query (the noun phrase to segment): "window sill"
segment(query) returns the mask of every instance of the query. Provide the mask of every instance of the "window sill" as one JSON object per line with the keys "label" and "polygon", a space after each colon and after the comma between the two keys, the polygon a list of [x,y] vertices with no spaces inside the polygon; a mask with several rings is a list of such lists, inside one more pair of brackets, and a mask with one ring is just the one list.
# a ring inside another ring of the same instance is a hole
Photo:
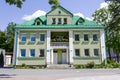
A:
{"label": "window sill", "polygon": [[95,44],[99,43],[97,42],[99,41],[93,41],[90,43]]}
{"label": "window sill", "polygon": [[25,41],[20,41],[19,44],[25,44],[27,42]]}
{"label": "window sill", "polygon": [[90,42],[88,41],[83,41],[82,44],[88,44]]}
{"label": "window sill", "polygon": [[73,41],[74,44],[79,44],[81,42],[79,41]]}
{"label": "window sill", "polygon": [[38,41],[38,44],[44,44],[46,42],[44,41]]}

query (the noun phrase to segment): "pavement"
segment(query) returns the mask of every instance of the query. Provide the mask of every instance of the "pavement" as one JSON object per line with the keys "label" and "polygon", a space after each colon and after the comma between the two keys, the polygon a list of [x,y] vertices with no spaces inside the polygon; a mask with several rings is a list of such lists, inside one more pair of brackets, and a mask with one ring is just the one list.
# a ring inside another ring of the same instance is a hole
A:
{"label": "pavement", "polygon": [[120,69],[0,69],[0,80],[120,80]]}

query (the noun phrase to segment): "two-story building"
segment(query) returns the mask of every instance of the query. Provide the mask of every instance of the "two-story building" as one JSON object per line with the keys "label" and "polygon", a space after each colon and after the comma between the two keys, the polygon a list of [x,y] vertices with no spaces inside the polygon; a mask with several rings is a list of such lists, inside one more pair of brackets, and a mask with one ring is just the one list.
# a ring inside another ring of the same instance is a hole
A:
{"label": "two-story building", "polygon": [[59,5],[57,8],[53,9],[44,16],[41,16],[36,18],[29,21],[26,21],[22,24],[18,25],[14,28],[15,30],[15,34],[14,53],[14,60],[13,65],[22,65],[23,63],[27,65],[40,65],[59,64],[68,64],[72,65],[79,64],[86,64],[89,62],[95,62],[95,64],[99,64],[106,58],[105,41],[104,27],[100,25],[93,21],[90,21],[78,16],[74,16],[72,13],[61,6]]}

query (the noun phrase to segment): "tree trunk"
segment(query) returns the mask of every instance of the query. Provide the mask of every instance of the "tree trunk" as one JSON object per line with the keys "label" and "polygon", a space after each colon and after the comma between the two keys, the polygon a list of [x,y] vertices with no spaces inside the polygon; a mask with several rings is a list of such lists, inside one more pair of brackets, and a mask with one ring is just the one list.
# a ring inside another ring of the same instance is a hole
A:
{"label": "tree trunk", "polygon": [[118,52],[117,57],[117,61],[119,64],[120,58],[120,56]]}

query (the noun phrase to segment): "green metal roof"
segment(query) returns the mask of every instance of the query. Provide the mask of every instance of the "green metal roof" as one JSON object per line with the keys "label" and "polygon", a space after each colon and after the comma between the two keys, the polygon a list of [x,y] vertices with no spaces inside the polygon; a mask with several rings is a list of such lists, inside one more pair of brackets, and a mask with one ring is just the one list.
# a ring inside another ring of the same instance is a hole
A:
{"label": "green metal roof", "polygon": [[[73,21],[71,25],[44,25],[46,24],[42,25],[33,25],[35,20],[38,18],[34,19],[30,20],[31,21],[26,21],[22,24],[18,25],[13,28],[17,29],[102,29],[105,27],[98,24],[94,21],[91,21],[84,19],[86,21],[82,24],[78,25],[76,25],[76,22],[82,17],[77,16],[73,16]],[[44,23],[46,20],[46,16],[41,16],[39,17]]]}

